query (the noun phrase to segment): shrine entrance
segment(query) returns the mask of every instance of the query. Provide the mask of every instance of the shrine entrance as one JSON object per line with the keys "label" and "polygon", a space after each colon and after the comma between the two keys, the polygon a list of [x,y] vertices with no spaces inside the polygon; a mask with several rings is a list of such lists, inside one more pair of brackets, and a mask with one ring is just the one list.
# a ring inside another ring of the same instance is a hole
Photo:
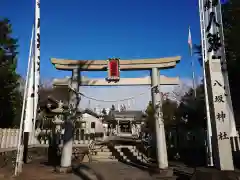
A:
{"label": "shrine entrance", "polygon": [[120,133],[132,133],[132,130],[130,121],[120,121],[119,123],[120,129]]}
{"label": "shrine entrance", "polygon": [[[79,92],[79,86],[81,86],[82,78],[79,74],[83,71],[104,71],[108,70],[108,75],[106,80],[109,85],[117,85],[119,82],[122,86],[125,83],[121,83],[120,75],[120,71],[147,70],[151,72],[150,78],[144,80],[145,85],[151,85],[150,91],[151,89],[152,102],[155,109],[155,113],[156,133],[156,142],[157,160],[159,169],[168,169],[168,162],[166,144],[164,124],[163,121],[161,105],[162,105],[162,99],[160,88],[161,81],[159,70],[168,68],[174,68],[181,59],[180,55],[175,57],[147,59],[122,60],[116,58],[107,60],[68,60],[52,58],[51,61],[57,70],[72,71],[72,76],[67,83],[67,84],[71,91],[70,99],[69,103],[73,109],[78,109],[80,101],[79,94],[82,95]],[[65,126],[64,136],[68,137],[63,147],[62,152],[61,167],[71,167],[71,156],[72,152],[73,138],[69,138],[68,134],[72,131],[73,128],[70,122],[69,126]],[[124,134],[131,134],[133,130],[132,124],[135,120],[137,123],[135,116],[130,116],[127,120],[125,116],[117,120],[117,124],[116,130],[119,135]],[[134,84],[134,85],[141,84],[133,80],[125,84],[129,85]],[[88,81],[84,85],[90,85]],[[93,82],[93,86],[99,82]],[[125,80],[126,83],[126,77]]]}

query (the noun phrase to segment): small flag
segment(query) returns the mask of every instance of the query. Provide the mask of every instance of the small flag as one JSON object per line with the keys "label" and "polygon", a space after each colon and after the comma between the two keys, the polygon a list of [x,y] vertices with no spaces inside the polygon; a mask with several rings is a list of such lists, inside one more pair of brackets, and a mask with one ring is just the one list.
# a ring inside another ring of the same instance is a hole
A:
{"label": "small flag", "polygon": [[188,37],[188,41],[190,52],[191,56],[192,54],[192,47],[193,49],[192,40],[190,27],[189,25],[189,32]]}

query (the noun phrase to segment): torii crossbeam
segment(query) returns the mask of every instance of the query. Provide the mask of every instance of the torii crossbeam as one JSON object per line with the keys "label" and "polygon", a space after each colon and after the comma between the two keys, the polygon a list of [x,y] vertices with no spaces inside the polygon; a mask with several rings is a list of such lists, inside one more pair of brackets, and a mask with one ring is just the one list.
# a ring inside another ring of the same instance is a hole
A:
{"label": "torii crossbeam", "polygon": [[[136,78],[122,78],[116,83],[109,83],[103,78],[92,78],[90,79],[86,77],[81,77],[81,79],[79,83],[80,86],[136,86],[151,85],[151,77],[147,76],[148,77]],[[179,77],[168,77],[161,75],[159,79],[160,85],[178,85],[180,84],[180,80]],[[55,79],[52,82],[53,87],[54,86],[67,86],[70,84],[71,80],[71,78],[69,77],[65,77],[67,78]]]}

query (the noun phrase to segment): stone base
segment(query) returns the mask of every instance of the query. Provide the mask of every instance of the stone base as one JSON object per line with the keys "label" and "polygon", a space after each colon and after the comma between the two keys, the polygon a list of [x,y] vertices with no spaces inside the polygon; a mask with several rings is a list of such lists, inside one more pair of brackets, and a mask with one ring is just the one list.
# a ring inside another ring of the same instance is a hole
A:
{"label": "stone base", "polygon": [[160,175],[169,177],[172,176],[173,176],[173,169],[171,168],[167,168],[169,169],[160,169]]}
{"label": "stone base", "polygon": [[71,166],[69,167],[56,167],[56,172],[59,173],[67,174],[68,173],[72,173],[72,167]]}
{"label": "stone base", "polygon": [[89,156],[86,154],[85,154],[82,160],[82,162],[84,162],[85,163],[90,162]]}
{"label": "stone base", "polygon": [[222,171],[212,168],[199,168],[198,170],[197,168],[194,174],[191,179],[192,180],[240,180],[240,172],[232,171]]}
{"label": "stone base", "polygon": [[156,179],[173,180],[176,180],[177,177],[173,175],[173,169],[171,168],[167,168],[169,169],[156,169],[154,172],[154,174],[152,174],[152,178],[153,177]]}

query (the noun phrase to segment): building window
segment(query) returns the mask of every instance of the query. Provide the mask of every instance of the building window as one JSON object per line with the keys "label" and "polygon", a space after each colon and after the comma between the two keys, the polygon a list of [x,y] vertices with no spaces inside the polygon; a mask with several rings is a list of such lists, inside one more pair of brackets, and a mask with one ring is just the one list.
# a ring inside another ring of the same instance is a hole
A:
{"label": "building window", "polygon": [[95,122],[91,122],[91,128],[94,128],[95,130]]}
{"label": "building window", "polygon": [[86,128],[86,122],[82,122],[81,124],[81,128]]}

